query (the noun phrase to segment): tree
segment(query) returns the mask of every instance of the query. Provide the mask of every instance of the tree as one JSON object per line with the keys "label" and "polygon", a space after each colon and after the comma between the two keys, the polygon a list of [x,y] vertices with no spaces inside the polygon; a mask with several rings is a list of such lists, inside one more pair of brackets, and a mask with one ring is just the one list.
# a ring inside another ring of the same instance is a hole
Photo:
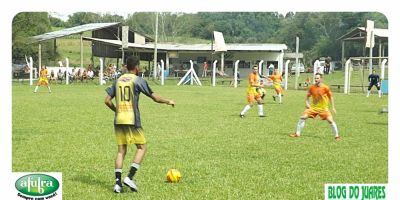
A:
{"label": "tree", "polygon": [[[25,56],[31,56],[36,62],[37,60],[38,51],[36,42],[35,44],[31,37],[37,35],[45,33],[51,31],[50,20],[47,12],[21,12],[16,15],[13,20],[12,25],[12,59],[14,63],[25,63]],[[42,53],[43,58],[49,59],[55,56],[51,52],[53,51],[46,51]],[[53,46],[47,42],[43,43],[44,49],[53,49]]]}

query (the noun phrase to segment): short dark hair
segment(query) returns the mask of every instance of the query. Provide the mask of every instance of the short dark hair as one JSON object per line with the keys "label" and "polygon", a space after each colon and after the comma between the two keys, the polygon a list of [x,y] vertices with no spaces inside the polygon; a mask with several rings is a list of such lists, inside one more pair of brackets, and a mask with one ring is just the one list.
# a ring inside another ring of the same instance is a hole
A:
{"label": "short dark hair", "polygon": [[127,59],[127,68],[128,70],[132,70],[136,68],[136,65],[137,67],[140,63],[139,58],[136,56],[129,56]]}
{"label": "short dark hair", "polygon": [[324,77],[323,76],[321,73],[317,73],[314,75],[320,75],[320,77]]}

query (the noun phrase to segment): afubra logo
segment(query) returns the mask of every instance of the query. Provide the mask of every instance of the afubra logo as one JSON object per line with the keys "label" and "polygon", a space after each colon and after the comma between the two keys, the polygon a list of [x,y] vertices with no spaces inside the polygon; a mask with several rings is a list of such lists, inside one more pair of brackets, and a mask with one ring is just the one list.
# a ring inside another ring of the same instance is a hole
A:
{"label": "afubra logo", "polygon": [[22,193],[27,195],[36,196],[45,196],[51,194],[56,191],[59,187],[59,183],[57,179],[56,179],[51,176],[43,174],[28,174],[18,179],[15,184],[17,190]]}
{"label": "afubra logo", "polygon": [[38,173],[14,173],[15,175],[20,174],[15,179],[15,187],[18,192],[17,197],[28,200],[51,199],[62,199],[61,173]]}

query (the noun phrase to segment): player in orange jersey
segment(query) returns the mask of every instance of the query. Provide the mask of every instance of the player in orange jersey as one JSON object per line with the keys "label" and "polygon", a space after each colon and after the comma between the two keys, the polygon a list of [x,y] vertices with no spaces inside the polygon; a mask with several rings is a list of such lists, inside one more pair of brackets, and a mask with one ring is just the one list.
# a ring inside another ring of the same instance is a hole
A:
{"label": "player in orange jersey", "polygon": [[47,86],[49,93],[51,93],[51,91],[48,80],[48,71],[46,67],[44,66],[46,65],[42,65],[40,72],[40,75],[39,80],[36,87],[35,88],[34,93],[36,93],[38,89],[39,86]]}
{"label": "player in orange jersey", "polygon": [[240,117],[243,118],[246,112],[250,110],[254,103],[255,102],[257,102],[258,106],[258,115],[261,117],[265,117],[263,110],[262,99],[260,94],[257,90],[257,88],[260,88],[265,87],[259,83],[258,66],[254,65],[252,69],[252,73],[249,76],[249,82],[247,90],[247,97],[248,103],[244,108],[242,112],[240,113]]}
{"label": "player in orange jersey", "polygon": [[282,102],[282,100],[283,90],[281,86],[282,79],[282,75],[280,73],[279,75],[278,69],[274,69],[274,73],[268,77],[268,79],[273,81],[273,86],[275,90],[276,93],[277,94],[272,96],[274,100],[275,101],[276,101],[276,97],[278,97],[280,105]]}
{"label": "player in orange jersey", "polygon": [[[322,74],[318,73],[315,76],[315,83],[309,89],[305,100],[306,104],[306,109],[300,118],[297,125],[296,132],[290,135],[290,137],[300,137],[301,131],[304,128],[305,122],[308,118],[315,118],[318,114],[322,120],[326,120],[331,125],[332,131],[335,136],[335,140],[337,141],[341,140],[336,123],[334,121],[331,113],[329,110],[329,104],[331,104],[333,113],[336,113],[333,96],[331,91],[328,86],[322,83]],[[312,99],[311,103],[309,100],[310,96]]]}

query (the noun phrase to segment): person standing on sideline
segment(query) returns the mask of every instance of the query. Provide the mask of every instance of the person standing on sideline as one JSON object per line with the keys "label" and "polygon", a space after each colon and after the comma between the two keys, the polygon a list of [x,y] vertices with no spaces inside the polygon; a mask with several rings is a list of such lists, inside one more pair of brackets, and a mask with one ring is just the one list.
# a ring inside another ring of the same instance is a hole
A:
{"label": "person standing on sideline", "polygon": [[[138,103],[140,93],[143,93],[157,103],[170,105],[174,108],[175,102],[172,100],[168,100],[154,94],[147,82],[147,81],[138,76],[139,68],[139,58],[131,56],[127,60],[127,65],[128,73],[121,76],[113,82],[112,86],[108,87],[106,90],[105,104],[115,113],[114,123],[114,127],[118,149],[115,161],[115,173],[116,181],[114,187],[114,192],[119,193],[123,192],[121,177],[124,159],[127,152],[127,145],[131,144],[135,144],[137,149],[127,177],[124,178],[123,183],[131,189],[132,191],[137,192],[138,189],[133,179],[133,177],[137,171],[146,153],[146,140],[144,136],[144,132],[141,125],[141,121]],[[115,106],[111,99],[115,98]]]}
{"label": "person standing on sideline", "polygon": [[380,99],[381,95],[380,84],[381,79],[380,81],[380,77],[376,72],[376,70],[373,70],[373,73],[368,76],[368,79],[370,83],[369,84],[367,93],[367,97],[371,96],[370,95],[371,90],[374,85],[378,90],[378,95]]}
{"label": "person standing on sideline", "polygon": [[205,61],[203,64],[203,70],[202,77],[207,77],[208,65],[207,61],[206,63]]}
{"label": "person standing on sideline", "polygon": [[41,69],[39,74],[40,74],[39,80],[36,87],[35,87],[34,92],[35,94],[38,90],[39,86],[47,86],[49,93],[51,93],[51,89],[49,85],[48,78],[48,71],[45,65],[42,65]]}
{"label": "person standing on sideline", "polygon": [[282,75],[279,74],[278,69],[274,69],[274,71],[273,75],[271,75],[267,78],[273,81],[273,86],[275,90],[276,93],[277,94],[272,96],[274,101],[276,101],[276,97],[278,97],[279,101],[279,104],[282,104],[282,100],[283,90],[281,86],[282,79]]}
{"label": "person standing on sideline", "polygon": [[[295,138],[300,137],[301,131],[305,125],[305,121],[309,118],[315,118],[318,114],[322,120],[327,120],[331,127],[336,141],[341,141],[336,123],[334,121],[331,113],[329,110],[329,101],[332,106],[333,113],[336,113],[333,96],[331,91],[328,86],[322,83],[322,74],[318,73],[315,76],[315,83],[309,89],[305,101],[306,105],[306,109],[300,118],[297,125],[296,132],[288,136]],[[310,103],[309,98],[312,97],[312,101]]]}
{"label": "person standing on sideline", "polygon": [[265,86],[259,83],[258,66],[254,65],[252,69],[252,73],[250,73],[249,78],[249,82],[247,90],[247,97],[248,103],[244,108],[240,114],[240,117],[243,118],[246,112],[250,110],[255,102],[257,102],[258,109],[258,113],[259,117],[265,117],[264,113],[263,112],[263,106],[262,99],[260,93],[257,92],[257,88],[261,88]]}

